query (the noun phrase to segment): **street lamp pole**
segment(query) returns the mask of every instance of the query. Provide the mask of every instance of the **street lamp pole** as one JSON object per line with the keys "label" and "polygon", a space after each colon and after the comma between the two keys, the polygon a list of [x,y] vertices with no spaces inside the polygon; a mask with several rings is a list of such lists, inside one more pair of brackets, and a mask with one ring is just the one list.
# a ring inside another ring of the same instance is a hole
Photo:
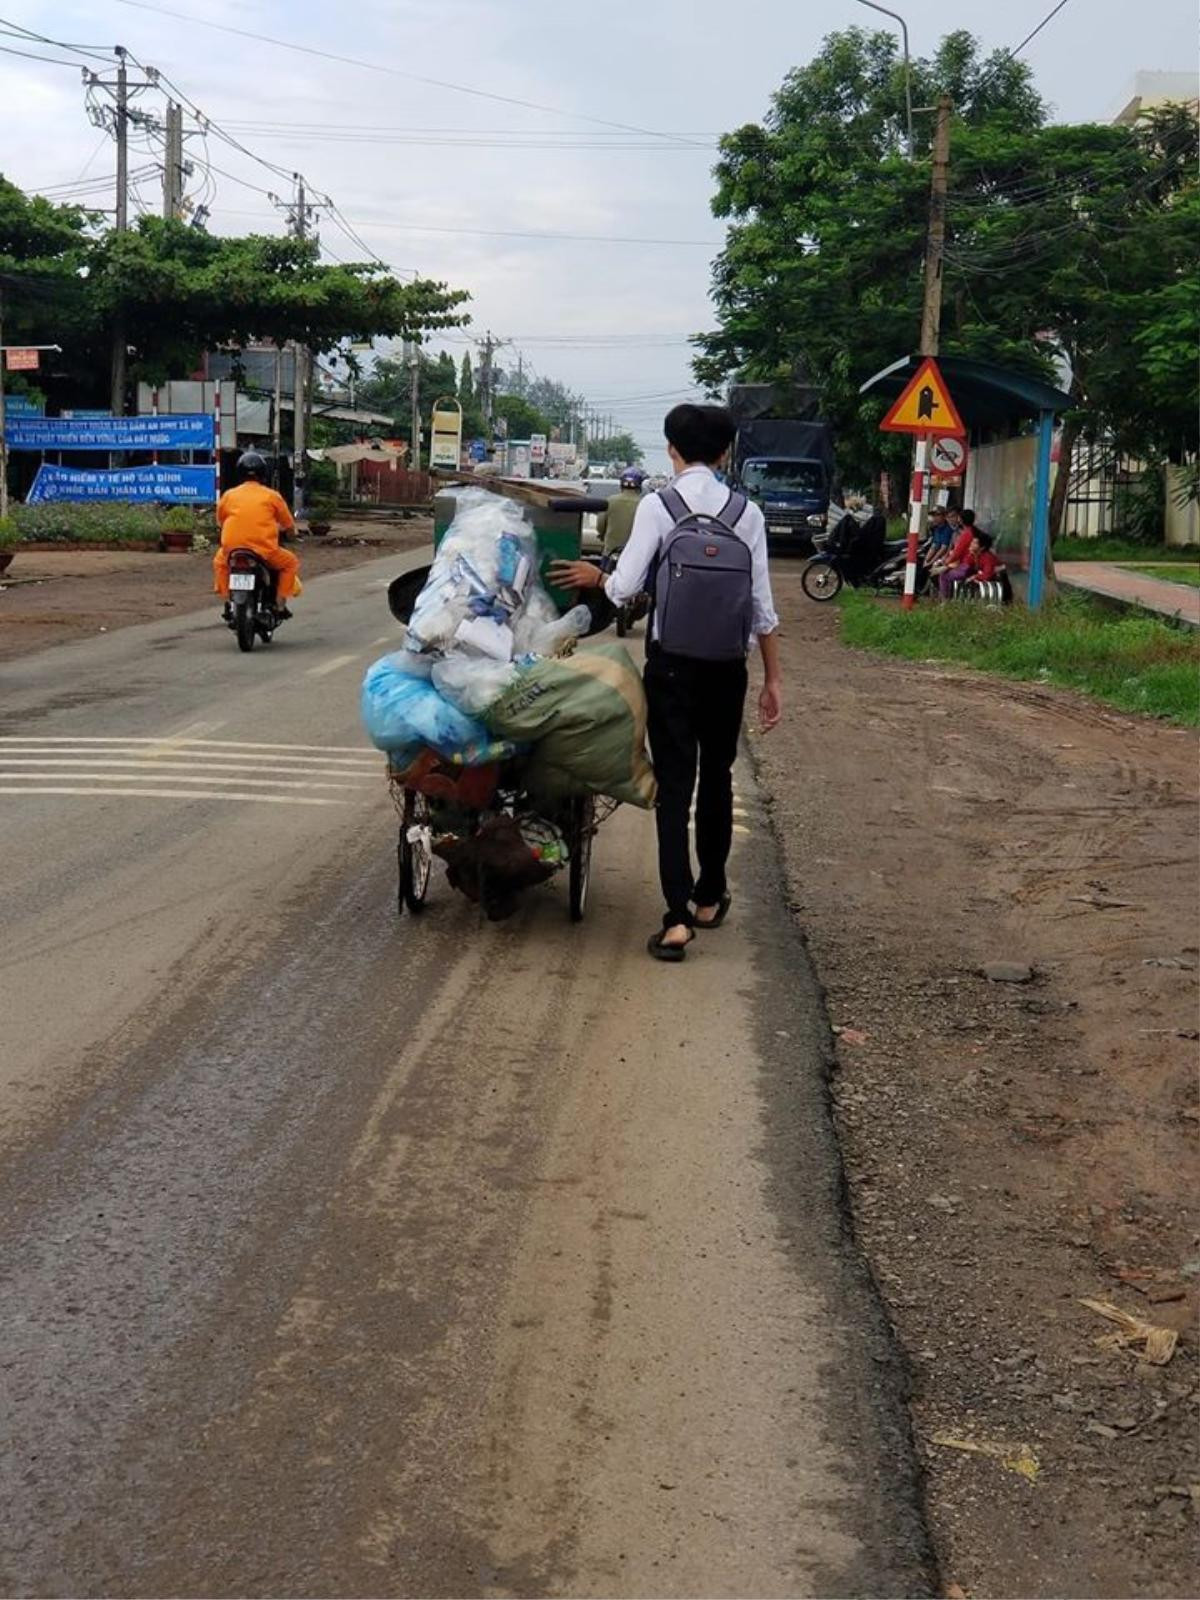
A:
{"label": "street lamp pole", "polygon": [[872,0],[859,0],[859,2],[891,18],[899,23],[902,35],[905,82],[905,93],[908,155],[911,162],[914,156],[913,112],[911,86],[911,69],[908,28],[905,19],[898,13]]}

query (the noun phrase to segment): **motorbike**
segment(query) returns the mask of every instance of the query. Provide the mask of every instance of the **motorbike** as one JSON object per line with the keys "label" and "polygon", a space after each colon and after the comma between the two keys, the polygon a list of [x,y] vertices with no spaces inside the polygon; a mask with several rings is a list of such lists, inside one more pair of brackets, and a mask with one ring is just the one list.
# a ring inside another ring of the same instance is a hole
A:
{"label": "motorbike", "polygon": [[254,550],[234,547],[229,553],[229,596],[224,613],[224,619],[237,638],[239,650],[251,652],[257,639],[269,645],[278,626],[291,615],[287,608],[279,606],[276,599],[276,574]]}
{"label": "motorbike", "polygon": [[[807,562],[801,574],[801,584],[805,594],[814,601],[826,602],[835,598],[845,584],[855,587],[870,587],[880,592],[902,589],[907,543],[906,539],[886,540],[886,520],[877,513],[861,524],[848,513],[835,527],[815,556]],[[923,562],[918,569],[918,587],[922,589],[928,580]]]}

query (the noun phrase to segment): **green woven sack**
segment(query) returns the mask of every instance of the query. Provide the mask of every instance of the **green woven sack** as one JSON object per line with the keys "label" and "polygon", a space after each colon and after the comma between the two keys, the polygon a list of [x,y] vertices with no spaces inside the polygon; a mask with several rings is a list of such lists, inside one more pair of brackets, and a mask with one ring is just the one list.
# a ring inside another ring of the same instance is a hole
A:
{"label": "green woven sack", "polygon": [[518,682],[489,709],[482,720],[494,735],[533,746],[524,768],[525,783],[533,795],[554,801],[582,792],[601,794],[648,810],[655,804],[656,782],[645,752],[646,704],[640,675],[628,652],[621,645],[601,645],[582,649],[567,658],[546,658],[522,673]]}

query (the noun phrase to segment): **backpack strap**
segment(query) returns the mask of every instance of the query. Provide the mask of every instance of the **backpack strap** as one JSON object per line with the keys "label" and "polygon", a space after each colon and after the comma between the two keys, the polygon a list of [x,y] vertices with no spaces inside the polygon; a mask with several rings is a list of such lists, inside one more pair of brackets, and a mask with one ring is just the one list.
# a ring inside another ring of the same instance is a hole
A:
{"label": "backpack strap", "polygon": [[669,485],[658,491],[659,498],[667,509],[674,523],[677,524],[692,514],[692,510],[677,489]]}
{"label": "backpack strap", "polygon": [[748,498],[744,493],[732,488],[722,509],[718,514],[718,520],[731,529],[735,528],[748,507]]}

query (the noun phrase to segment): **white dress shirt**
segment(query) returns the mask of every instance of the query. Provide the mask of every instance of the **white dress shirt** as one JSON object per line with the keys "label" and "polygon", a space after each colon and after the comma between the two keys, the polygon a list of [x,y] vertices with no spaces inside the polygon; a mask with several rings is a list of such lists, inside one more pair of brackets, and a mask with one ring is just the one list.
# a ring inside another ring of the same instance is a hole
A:
{"label": "white dress shirt", "polygon": [[[605,580],[604,591],[615,605],[626,604],[646,588],[650,568],[676,525],[658,493],[646,494],[636,513],[630,535],[613,573]],[[758,637],[773,632],[778,625],[769,578],[765,522],[760,508],[750,500],[734,531],[751,549],[752,562],[753,634]],[[731,492],[706,465],[691,465],[675,477],[672,484],[691,510],[715,516],[721,513]],[[655,620],[653,637],[657,637],[657,625]]]}

